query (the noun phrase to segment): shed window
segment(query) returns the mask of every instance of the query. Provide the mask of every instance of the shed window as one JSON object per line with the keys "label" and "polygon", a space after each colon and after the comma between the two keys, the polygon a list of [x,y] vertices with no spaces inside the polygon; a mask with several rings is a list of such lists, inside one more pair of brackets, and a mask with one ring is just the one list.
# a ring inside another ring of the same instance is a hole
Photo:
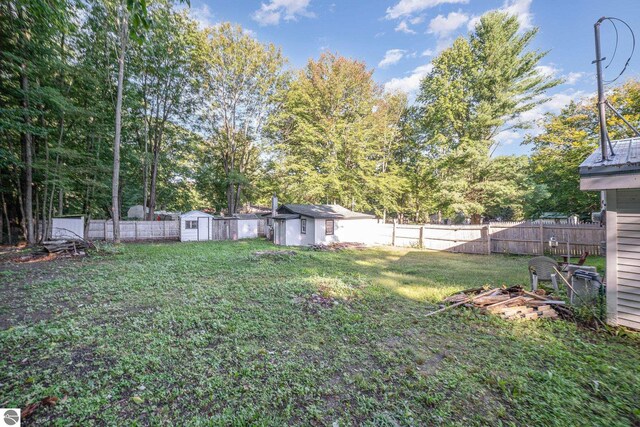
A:
{"label": "shed window", "polygon": [[307,226],[307,220],[305,219],[301,219],[301,234],[306,234]]}
{"label": "shed window", "polygon": [[334,220],[330,219],[326,220],[325,221],[325,234],[328,235],[333,235],[334,233]]}
{"label": "shed window", "polygon": [[185,221],[186,225],[185,228],[188,229],[198,229],[198,221],[196,220],[189,220]]}

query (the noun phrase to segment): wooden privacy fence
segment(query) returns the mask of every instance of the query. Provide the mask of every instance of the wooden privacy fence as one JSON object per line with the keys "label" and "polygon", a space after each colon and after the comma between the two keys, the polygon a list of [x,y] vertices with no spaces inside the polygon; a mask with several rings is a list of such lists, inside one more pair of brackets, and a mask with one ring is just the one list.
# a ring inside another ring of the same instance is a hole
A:
{"label": "wooden privacy fence", "polygon": [[[178,219],[171,221],[120,221],[120,236],[121,240],[177,240],[180,236],[180,223]],[[113,240],[113,222],[110,220],[90,220],[88,226],[88,230],[86,238],[89,240]]]}
{"label": "wooden privacy fence", "polygon": [[[603,255],[602,242],[606,240],[604,227],[593,224],[549,224],[525,222],[500,222],[480,225],[411,225],[381,224],[379,243],[395,246],[414,247],[447,251],[479,254],[502,253],[506,254],[537,255],[547,253],[557,255],[581,255],[585,250],[594,255]],[[558,243],[557,247],[550,247],[549,242],[553,236]]]}

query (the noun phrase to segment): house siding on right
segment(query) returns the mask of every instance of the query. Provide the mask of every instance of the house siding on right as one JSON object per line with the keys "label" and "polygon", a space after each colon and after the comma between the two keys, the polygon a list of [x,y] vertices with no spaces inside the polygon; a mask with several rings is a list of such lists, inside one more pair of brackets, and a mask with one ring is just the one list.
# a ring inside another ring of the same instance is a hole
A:
{"label": "house siding on right", "polygon": [[614,245],[607,253],[607,284],[608,318],[610,323],[633,328],[640,329],[640,189],[619,189],[617,190],[607,190],[607,243]]}

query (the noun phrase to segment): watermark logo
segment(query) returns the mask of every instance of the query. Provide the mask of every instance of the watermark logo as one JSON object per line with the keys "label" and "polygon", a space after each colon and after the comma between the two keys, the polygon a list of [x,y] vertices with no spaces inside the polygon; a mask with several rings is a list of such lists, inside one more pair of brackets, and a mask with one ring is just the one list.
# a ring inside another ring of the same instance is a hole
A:
{"label": "watermark logo", "polygon": [[20,427],[20,410],[13,408],[0,408],[0,427]]}

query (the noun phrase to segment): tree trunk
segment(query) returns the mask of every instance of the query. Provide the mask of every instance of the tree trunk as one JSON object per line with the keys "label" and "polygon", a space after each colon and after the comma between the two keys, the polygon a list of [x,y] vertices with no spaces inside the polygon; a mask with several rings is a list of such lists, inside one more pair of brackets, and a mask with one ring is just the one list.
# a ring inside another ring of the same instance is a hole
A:
{"label": "tree trunk", "polygon": [[[21,137],[24,161],[23,178],[23,203],[24,218],[26,229],[26,238],[29,245],[35,244],[35,239],[33,217],[33,141],[31,132],[28,130],[23,131]],[[26,64],[23,64],[20,80],[20,87],[24,94],[22,103],[23,109],[23,118],[26,129],[31,126],[31,120],[29,112],[29,101],[28,97],[29,83],[26,73]]]}
{"label": "tree trunk", "polygon": [[12,243],[11,228],[10,221],[7,208],[7,204],[5,198],[4,192],[0,193],[2,196],[2,208],[4,216],[6,221],[7,237],[7,242],[10,246]]}
{"label": "tree trunk", "polygon": [[115,118],[115,131],[113,153],[112,199],[112,214],[114,242],[120,243],[120,231],[119,227],[120,211],[119,190],[120,168],[120,154],[122,105],[123,95],[124,75],[125,59],[128,35],[128,12],[125,5],[122,5],[122,20],[120,24],[120,34],[119,36],[120,48],[118,60],[118,75],[117,94]]}
{"label": "tree trunk", "polygon": [[149,198],[149,209],[148,220],[153,220],[155,211],[156,203],[157,181],[158,164],[159,152],[159,144],[154,142],[153,149],[153,158],[152,163],[151,178]]}
{"label": "tree trunk", "polygon": [[[149,132],[147,119],[146,116],[143,118],[145,123],[144,136],[144,147],[143,170],[143,200],[142,204],[143,208],[143,218],[148,220],[147,206],[148,200],[147,201],[148,179],[148,132]],[[145,108],[145,116],[146,115],[146,110]]]}
{"label": "tree trunk", "polygon": [[227,205],[228,215],[233,215],[234,212],[235,214],[234,197],[234,184],[230,182],[227,186],[226,194],[227,198]]}
{"label": "tree trunk", "polygon": [[61,187],[59,191],[58,204],[58,209],[57,214],[58,216],[62,216],[63,214],[63,205],[64,197],[63,190]]}

